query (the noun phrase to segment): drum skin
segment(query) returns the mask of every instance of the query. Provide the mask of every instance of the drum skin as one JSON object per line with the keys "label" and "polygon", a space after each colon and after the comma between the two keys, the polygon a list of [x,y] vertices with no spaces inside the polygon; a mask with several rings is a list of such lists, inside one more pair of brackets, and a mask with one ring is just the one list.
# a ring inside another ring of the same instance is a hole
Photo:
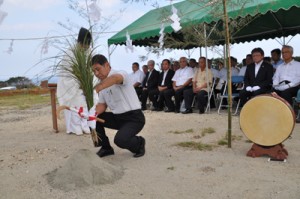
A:
{"label": "drum skin", "polygon": [[240,113],[240,125],[241,129],[247,138],[253,142],[260,145],[265,146],[272,146],[280,143],[287,139],[292,132],[294,128],[295,122],[295,116],[294,112],[291,107],[284,99],[272,96],[273,95],[260,95],[253,98],[246,103],[243,107]]}

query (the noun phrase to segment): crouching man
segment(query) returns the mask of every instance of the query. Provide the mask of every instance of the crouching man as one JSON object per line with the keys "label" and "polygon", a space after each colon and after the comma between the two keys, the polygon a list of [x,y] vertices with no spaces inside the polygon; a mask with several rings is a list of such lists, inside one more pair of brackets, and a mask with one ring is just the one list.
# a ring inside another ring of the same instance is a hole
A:
{"label": "crouching man", "polygon": [[[98,54],[92,58],[92,68],[95,76],[99,78],[102,81],[94,87],[99,96],[99,100],[96,109],[99,118],[103,119],[106,122],[102,123],[97,122],[96,126],[96,130],[100,139],[102,140],[102,148],[96,153],[101,157],[113,155],[114,151],[105,132],[105,128],[115,129],[118,130],[114,139],[114,143],[119,147],[131,151],[135,155],[132,157],[142,157],[145,153],[145,138],[136,135],[143,129],[145,122],[145,118],[143,113],[141,110],[141,106],[137,95],[126,72],[122,71],[114,71],[111,67],[105,56]],[[106,112],[107,106],[112,112]]]}

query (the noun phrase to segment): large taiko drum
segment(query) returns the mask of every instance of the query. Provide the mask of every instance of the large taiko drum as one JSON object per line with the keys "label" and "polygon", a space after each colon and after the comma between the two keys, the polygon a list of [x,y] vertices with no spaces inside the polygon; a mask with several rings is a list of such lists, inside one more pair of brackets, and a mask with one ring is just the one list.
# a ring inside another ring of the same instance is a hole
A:
{"label": "large taiko drum", "polygon": [[283,99],[277,96],[267,95],[260,95],[249,100],[243,107],[240,113],[240,123],[241,129],[248,139],[257,144],[264,146],[272,146],[281,143],[289,137],[292,132],[294,128],[295,122],[295,115],[293,110],[291,106]]}

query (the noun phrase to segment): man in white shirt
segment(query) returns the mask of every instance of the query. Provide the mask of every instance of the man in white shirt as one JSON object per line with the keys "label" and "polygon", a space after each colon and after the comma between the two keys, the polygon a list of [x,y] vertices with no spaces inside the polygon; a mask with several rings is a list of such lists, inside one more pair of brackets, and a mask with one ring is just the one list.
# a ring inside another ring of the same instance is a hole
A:
{"label": "man in white shirt", "polygon": [[[167,109],[166,112],[171,112],[175,111],[175,113],[179,113],[180,108],[180,104],[183,99],[183,91],[186,89],[191,88],[191,84],[193,76],[194,76],[194,72],[192,68],[187,66],[187,58],[185,57],[181,57],[180,60],[180,69],[176,70],[175,74],[172,79],[173,83],[173,90],[167,90],[165,93],[165,97]],[[173,94],[175,97],[175,107],[171,98],[172,98]]]}
{"label": "man in white shirt", "polygon": [[[224,88],[224,84],[227,80],[227,68],[225,68],[223,63],[221,62],[219,62],[219,80],[216,82],[218,82],[216,86],[216,92],[220,92],[222,93]],[[236,67],[237,62],[236,58],[232,57],[230,57],[232,66],[231,67],[231,76],[238,76],[239,72],[239,71]]]}
{"label": "man in white shirt", "polygon": [[210,59],[208,59],[208,67],[211,71],[213,76],[213,78],[219,78],[219,70],[218,70],[212,66],[212,60]]}
{"label": "man in white shirt", "polygon": [[291,98],[295,97],[299,88],[300,82],[300,62],[294,60],[292,56],[293,56],[293,49],[291,46],[285,45],[282,48],[282,55],[284,62],[284,63],[278,66],[274,75],[273,80],[273,87],[276,93],[283,98],[291,105],[293,104],[293,99]]}
{"label": "man in white shirt", "polygon": [[141,100],[142,87],[142,83],[146,75],[145,76],[144,72],[139,69],[139,64],[136,62],[135,61],[132,65],[132,70],[133,72],[129,74],[129,77],[132,83],[133,87],[134,87],[139,98]]}
{"label": "man in white shirt", "polygon": [[253,63],[252,55],[251,54],[247,54],[245,60],[245,65],[243,62],[243,65],[240,70],[238,76],[245,76],[245,74],[247,66],[251,64],[252,63]]}
{"label": "man in white shirt", "polygon": [[[221,62],[218,63],[219,67],[219,73],[218,78],[220,79],[216,82],[218,82],[216,88],[218,90],[221,92],[223,91],[224,84],[227,80],[227,68],[225,68],[223,63]],[[236,67],[237,62],[235,57],[230,57],[232,65],[231,70],[231,76],[238,76],[239,72],[239,71]]]}
{"label": "man in white shirt", "polygon": [[271,64],[273,65],[274,71],[276,70],[279,65],[283,64],[284,61],[281,58],[281,51],[278,47],[277,49],[273,49],[271,52]]}
{"label": "man in white shirt", "polygon": [[[96,109],[99,118],[104,119],[104,123],[96,122],[96,130],[102,142],[102,148],[96,153],[101,157],[113,155],[114,151],[109,142],[109,140],[105,133],[105,127],[118,130],[114,139],[114,143],[119,147],[130,151],[135,154],[134,157],[142,157],[145,153],[145,139],[140,136],[135,136],[143,129],[145,122],[145,118],[143,113],[141,110],[141,105],[127,74],[125,71],[116,71],[112,70],[105,56],[97,54],[92,59],[92,66],[95,76],[99,78],[101,82],[95,86],[96,93],[99,93],[99,100]],[[108,106],[111,112],[105,112]]]}
{"label": "man in white shirt", "polygon": [[[231,76],[238,76],[239,72],[239,68],[237,66],[237,59],[236,58],[231,56],[230,58],[231,60]],[[227,78],[227,75],[226,76]]]}

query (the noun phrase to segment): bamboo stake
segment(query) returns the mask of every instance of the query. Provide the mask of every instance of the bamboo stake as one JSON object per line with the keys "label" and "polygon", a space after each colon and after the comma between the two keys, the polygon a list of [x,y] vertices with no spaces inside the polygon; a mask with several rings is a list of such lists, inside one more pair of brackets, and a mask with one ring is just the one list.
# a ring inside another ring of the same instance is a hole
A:
{"label": "bamboo stake", "polygon": [[231,144],[232,124],[232,93],[231,74],[231,65],[230,54],[229,43],[230,45],[229,39],[230,37],[228,23],[228,18],[226,6],[226,0],[223,0],[224,17],[225,27],[225,41],[226,51],[225,49],[227,68],[227,77],[228,95],[228,128],[227,132],[228,142],[228,148],[231,148]]}

